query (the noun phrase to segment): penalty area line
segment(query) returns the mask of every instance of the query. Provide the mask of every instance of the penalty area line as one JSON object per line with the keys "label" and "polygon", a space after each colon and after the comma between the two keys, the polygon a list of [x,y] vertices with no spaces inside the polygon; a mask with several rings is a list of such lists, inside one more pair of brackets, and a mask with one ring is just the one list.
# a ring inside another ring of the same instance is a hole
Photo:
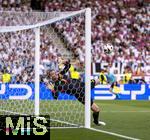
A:
{"label": "penalty area line", "polygon": [[123,135],[111,132],[97,129],[93,128],[86,128],[93,131],[94,131],[103,133],[115,136],[129,140],[141,140],[136,138],[135,138]]}

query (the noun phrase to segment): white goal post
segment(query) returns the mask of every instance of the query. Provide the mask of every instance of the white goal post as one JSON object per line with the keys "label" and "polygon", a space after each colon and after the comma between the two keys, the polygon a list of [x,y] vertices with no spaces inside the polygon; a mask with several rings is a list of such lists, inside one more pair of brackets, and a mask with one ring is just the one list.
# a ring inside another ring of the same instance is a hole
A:
{"label": "white goal post", "polygon": [[[84,13],[85,19],[85,36],[84,34],[85,38],[85,102],[84,119],[84,123],[83,127],[88,128],[92,127],[91,126],[91,111],[90,113],[91,107],[91,78],[90,80],[91,74],[91,10],[90,8],[86,8],[86,9],[78,11],[72,12],[66,12],[66,13],[61,15],[45,21],[42,21],[33,25],[15,26],[0,26],[0,34],[5,33],[15,32],[20,31],[29,30],[31,29],[35,31],[35,63],[34,72],[35,76],[34,77],[35,87],[34,96],[35,94],[34,105],[34,115],[39,116],[40,114],[40,46],[41,44],[40,39],[40,35],[41,27],[49,25],[62,20],[71,18],[74,16],[79,15]],[[9,112],[9,110],[5,111],[8,112]],[[6,110],[2,109],[0,110],[4,110],[4,111]],[[16,113],[15,111],[14,114]]]}

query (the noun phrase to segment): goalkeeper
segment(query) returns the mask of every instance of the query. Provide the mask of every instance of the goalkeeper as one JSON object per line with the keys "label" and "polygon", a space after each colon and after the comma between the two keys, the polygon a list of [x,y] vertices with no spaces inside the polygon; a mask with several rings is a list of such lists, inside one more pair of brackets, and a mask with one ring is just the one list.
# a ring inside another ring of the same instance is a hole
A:
{"label": "goalkeeper", "polygon": [[[67,77],[66,74],[70,68],[71,65],[69,61],[64,61],[64,66],[63,70],[58,73],[56,71],[52,70],[47,73],[48,78],[51,79],[51,82],[49,82],[48,81],[47,86],[52,92],[53,97],[57,100],[59,95],[59,92],[66,93],[70,95],[74,95],[78,101],[82,103],[84,106],[85,102],[85,83],[78,79],[72,79]],[[105,123],[101,121],[99,121],[99,114],[100,110],[96,103],[93,102],[93,99],[91,99],[91,109],[93,112],[93,122],[97,125],[105,125]],[[95,80],[91,80],[91,88],[92,90],[95,86]]]}

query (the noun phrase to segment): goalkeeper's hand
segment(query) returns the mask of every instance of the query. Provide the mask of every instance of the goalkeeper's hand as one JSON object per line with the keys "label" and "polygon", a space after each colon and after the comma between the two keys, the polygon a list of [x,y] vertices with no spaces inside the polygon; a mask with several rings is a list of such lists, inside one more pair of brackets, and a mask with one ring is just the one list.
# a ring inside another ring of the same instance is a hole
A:
{"label": "goalkeeper's hand", "polygon": [[54,89],[54,85],[52,83],[48,83],[47,86],[52,92]]}

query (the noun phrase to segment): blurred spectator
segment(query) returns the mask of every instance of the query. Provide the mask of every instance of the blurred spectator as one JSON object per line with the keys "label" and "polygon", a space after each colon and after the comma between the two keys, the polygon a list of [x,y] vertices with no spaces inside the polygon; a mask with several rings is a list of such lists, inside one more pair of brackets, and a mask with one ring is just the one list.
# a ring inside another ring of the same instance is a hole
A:
{"label": "blurred spectator", "polygon": [[11,75],[5,67],[2,72],[2,83],[10,83],[11,81]]}
{"label": "blurred spectator", "polygon": [[41,3],[43,1],[39,0],[31,0],[31,8],[34,10],[41,10],[42,7],[40,6],[42,6]]}
{"label": "blurred spectator", "polygon": [[130,66],[126,66],[124,72],[123,80],[123,84],[126,84],[131,83],[129,84],[133,83],[133,78],[132,80],[133,76],[132,74],[133,74],[132,70]]}
{"label": "blurred spectator", "polygon": [[[49,12],[56,11],[74,11],[82,9],[89,7],[92,9],[92,62],[97,62],[101,63],[106,62],[121,62],[131,66],[132,64],[137,63],[143,64],[143,66],[150,65],[150,44],[149,39],[150,25],[149,21],[150,9],[149,5],[145,5],[143,0],[130,0],[118,1],[110,0],[108,1],[102,0],[103,1],[95,0],[88,1],[84,0],[67,0],[63,1],[57,0],[52,0],[49,2],[46,0],[42,1],[38,0],[37,4],[40,3],[40,5],[45,4],[45,11]],[[1,56],[0,54],[1,67],[5,64],[10,67],[12,72],[16,79],[21,75],[29,74],[27,78],[25,75],[23,81],[33,81],[34,77],[34,71],[32,66],[34,61],[34,42],[35,42],[33,30],[27,30],[23,31],[19,31],[16,33],[10,33],[0,34],[0,50]],[[19,0],[2,0],[0,7],[0,26],[4,26],[27,25],[35,24],[53,17],[50,13],[31,13],[31,11],[35,10],[30,7],[31,2],[37,2],[33,1],[23,2]],[[66,46],[73,52],[75,57],[79,59],[81,64],[85,63],[84,62],[85,54],[85,40],[84,33],[85,35],[84,22],[84,15],[81,14],[80,16],[74,17],[70,19],[61,21],[54,24],[52,26],[57,32],[63,40]],[[46,69],[58,69],[58,47],[52,43],[53,38],[49,34],[48,26],[46,29],[42,28],[41,33],[41,73],[45,73],[42,66]],[[103,53],[103,44],[111,42],[114,47],[114,52],[112,56],[109,56]],[[135,74],[144,73],[142,67],[138,67]],[[27,71],[26,67],[32,67],[31,70],[26,73],[23,71]],[[5,11],[11,11],[11,15],[9,12],[2,12]],[[15,11],[18,11],[17,16]]]}
{"label": "blurred spectator", "polygon": [[[138,0],[130,1],[132,0],[126,1],[112,1],[114,0],[106,1],[100,1],[96,0],[88,1],[82,0],[71,3],[71,1],[65,1],[59,2],[58,0],[54,0],[45,4],[45,11],[73,11],[85,8],[89,6],[92,10],[92,48],[93,46],[92,54],[92,58],[94,62],[101,62],[116,61],[120,62],[135,63],[137,59],[139,59],[140,55],[143,54],[147,58],[146,49],[150,44],[147,39],[148,39],[148,33],[150,28],[147,26],[149,25],[148,18],[148,13],[149,6],[144,6],[138,7],[138,3],[142,3],[142,1],[136,1]],[[74,51],[75,55],[79,57],[80,61],[84,62],[84,36],[82,36],[84,33],[84,28],[82,23],[84,22],[84,17],[80,16],[79,18],[74,18],[70,21],[64,21],[56,24],[55,26],[62,35],[62,36],[66,38],[69,47]],[[110,42],[114,45],[114,54],[111,58],[103,53],[103,49],[102,41],[104,45],[105,43]],[[144,60],[139,60],[142,61]]]}
{"label": "blurred spectator", "polygon": [[69,70],[71,79],[76,79],[77,80],[81,79],[80,74],[75,67],[72,71],[72,69]]}

